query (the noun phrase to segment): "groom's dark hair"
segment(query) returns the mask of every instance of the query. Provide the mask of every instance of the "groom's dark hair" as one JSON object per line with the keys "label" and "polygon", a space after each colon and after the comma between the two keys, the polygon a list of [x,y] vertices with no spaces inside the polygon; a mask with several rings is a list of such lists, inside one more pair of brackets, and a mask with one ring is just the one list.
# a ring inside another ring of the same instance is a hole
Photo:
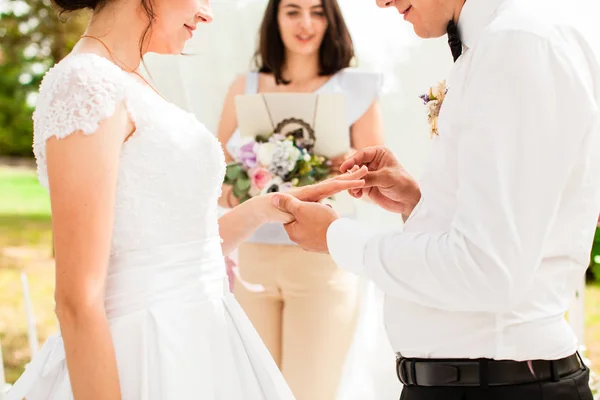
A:
{"label": "groom's dark hair", "polygon": [[[349,67],[355,55],[352,39],[344,19],[337,0],[322,0],[322,5],[328,25],[319,50],[320,76],[327,76],[332,75],[343,69]],[[277,84],[289,84],[290,82],[283,79],[282,70],[285,59],[285,48],[280,33],[278,23],[278,15],[280,0],[269,0],[261,23],[258,47],[254,57],[254,61],[260,73],[273,73]]]}

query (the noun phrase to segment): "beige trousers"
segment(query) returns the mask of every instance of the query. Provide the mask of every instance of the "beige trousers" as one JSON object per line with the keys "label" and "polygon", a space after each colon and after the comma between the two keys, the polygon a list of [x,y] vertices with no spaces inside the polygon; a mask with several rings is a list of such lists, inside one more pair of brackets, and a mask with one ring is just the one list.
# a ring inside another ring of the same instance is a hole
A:
{"label": "beige trousers", "polygon": [[334,400],[348,349],[353,339],[359,306],[358,277],[340,269],[333,261],[329,255],[310,253],[295,246],[246,243],[239,248],[239,268],[241,279],[252,284],[261,284],[265,288],[263,292],[250,291],[236,280],[234,294],[262,338],[282,372],[297,400]]}

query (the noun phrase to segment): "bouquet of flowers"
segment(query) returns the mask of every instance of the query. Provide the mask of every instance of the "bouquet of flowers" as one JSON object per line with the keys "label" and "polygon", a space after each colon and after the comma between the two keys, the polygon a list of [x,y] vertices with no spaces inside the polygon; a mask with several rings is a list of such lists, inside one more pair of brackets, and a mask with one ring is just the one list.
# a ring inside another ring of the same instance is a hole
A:
{"label": "bouquet of flowers", "polygon": [[314,139],[304,137],[302,128],[285,134],[274,132],[267,135],[258,135],[241,146],[236,161],[228,165],[224,182],[233,186],[232,193],[241,203],[255,196],[272,192],[284,192],[292,188],[308,185],[319,182],[329,177],[330,173],[330,162],[327,158],[313,153]]}

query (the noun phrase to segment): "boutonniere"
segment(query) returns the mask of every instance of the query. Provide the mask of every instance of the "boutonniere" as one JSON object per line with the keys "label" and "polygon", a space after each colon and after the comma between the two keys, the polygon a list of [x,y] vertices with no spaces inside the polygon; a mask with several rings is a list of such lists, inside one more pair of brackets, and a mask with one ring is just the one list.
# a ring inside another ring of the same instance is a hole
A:
{"label": "boutonniere", "polygon": [[443,101],[448,90],[445,79],[435,87],[430,88],[428,93],[418,96],[423,100],[428,112],[428,121],[430,125],[430,137],[433,137],[433,135],[439,135],[437,123],[439,114]]}

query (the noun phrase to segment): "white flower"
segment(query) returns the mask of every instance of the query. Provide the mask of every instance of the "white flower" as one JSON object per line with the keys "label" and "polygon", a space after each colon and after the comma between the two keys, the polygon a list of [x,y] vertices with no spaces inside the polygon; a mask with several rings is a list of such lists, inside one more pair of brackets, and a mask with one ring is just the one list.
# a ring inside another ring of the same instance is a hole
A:
{"label": "white flower", "polygon": [[261,143],[258,149],[258,161],[261,165],[265,167],[269,167],[272,161],[274,153],[277,147],[277,143],[269,142]]}
{"label": "white flower", "polygon": [[428,111],[430,115],[435,117],[436,116],[439,114],[440,104],[441,103],[437,100],[433,100],[427,103],[427,105]]}
{"label": "white flower", "polygon": [[297,148],[294,145],[290,140],[286,140],[278,143],[272,155],[272,162],[269,168],[270,172],[283,178],[284,177],[295,168],[297,162],[302,152]]}
{"label": "white flower", "polygon": [[262,195],[265,194],[272,192],[278,192],[280,191],[280,187],[284,184],[283,180],[279,177],[277,176],[267,183],[263,189],[260,194]]}
{"label": "white flower", "polygon": [[286,154],[288,155],[290,163],[293,167],[289,170],[291,171],[295,167],[296,163],[302,154],[302,152],[296,147],[295,147],[291,141],[286,141],[285,144],[286,150]]}
{"label": "white flower", "polygon": [[307,162],[310,162],[311,158],[311,155],[307,152],[309,151],[304,150],[303,153],[303,160]]}

